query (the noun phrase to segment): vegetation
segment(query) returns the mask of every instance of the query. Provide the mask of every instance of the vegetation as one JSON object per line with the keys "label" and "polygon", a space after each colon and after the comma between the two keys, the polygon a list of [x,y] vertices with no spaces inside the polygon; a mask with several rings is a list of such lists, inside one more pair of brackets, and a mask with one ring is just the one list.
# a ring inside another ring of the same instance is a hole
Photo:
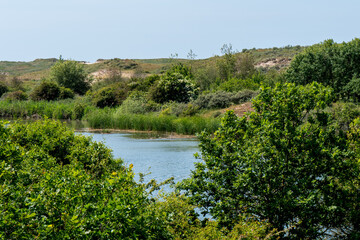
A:
{"label": "vegetation", "polygon": [[268,224],[251,220],[245,220],[236,225],[233,231],[229,232],[218,228],[216,222],[210,221],[202,224],[200,220],[196,218],[195,206],[191,205],[186,197],[173,193],[156,197],[151,196],[152,190],[160,186],[153,181],[146,183],[135,183],[132,166],[124,166],[122,160],[113,158],[110,151],[102,143],[94,142],[91,138],[76,134],[58,122],[47,120],[28,124],[3,122],[0,126],[1,141],[0,148],[1,159],[0,164],[0,237],[4,239],[159,239],[236,239],[243,237],[261,238],[269,235],[265,230]]}
{"label": "vegetation", "polygon": [[31,94],[31,99],[36,101],[43,100],[51,101],[69,98],[74,98],[74,92],[70,89],[58,86],[55,82],[47,81],[46,80],[41,82],[38,86],[34,88]]}
{"label": "vegetation", "polygon": [[333,88],[336,94],[339,99],[349,99],[356,98],[352,100],[357,101],[357,96],[352,93],[351,88],[356,86],[357,82],[356,79],[360,73],[360,39],[355,39],[347,43],[336,44],[333,40],[328,40],[320,44],[314,45],[295,57],[287,71],[287,80],[301,84],[307,84],[315,81],[331,87]]}
{"label": "vegetation", "polygon": [[150,93],[152,100],[159,103],[163,103],[171,101],[182,102],[186,103],[193,99],[197,98],[197,89],[194,83],[191,78],[192,78],[191,69],[181,64],[179,65],[175,65],[163,75],[157,83],[152,89]]}
{"label": "vegetation", "polygon": [[[0,62],[0,115],[4,117],[39,118],[46,120],[28,124],[4,122],[0,124],[0,238],[9,239],[215,239],[360,239],[359,197],[360,171],[359,158],[360,154],[359,59],[359,39],[346,43],[337,44],[331,40],[306,48],[300,46],[266,49],[245,49],[240,52],[233,51],[231,44],[222,46],[223,55],[203,60],[195,60],[195,54],[190,50],[189,60],[178,59],[176,53],[171,59],[139,60],[120,59],[102,60],[92,64],[60,60],[37,60],[29,64]],[[178,184],[174,193],[155,195],[153,191],[160,188],[156,182],[136,182],[131,167],[124,166],[121,160],[113,159],[110,150],[86,137],[76,135],[61,124],[46,118],[84,120],[93,128],[111,128],[174,132],[182,134],[199,134],[201,155],[190,178]],[[239,117],[230,111],[220,120],[224,108],[238,109],[243,102],[251,102],[243,105],[254,111]],[[27,68],[39,61],[32,72]],[[40,84],[38,75],[45,78]],[[97,80],[90,85],[90,78]],[[199,218],[199,209],[204,216]]]}
{"label": "vegetation", "polygon": [[86,73],[83,66],[79,62],[69,60],[65,61],[61,59],[51,68],[51,78],[56,81],[59,85],[70,89],[76,93],[81,95],[85,94],[90,87],[87,74]]}
{"label": "vegetation", "polygon": [[359,176],[360,167],[357,153],[353,148],[358,145],[358,120],[352,125],[348,134],[339,127],[332,115],[323,110],[332,102],[331,90],[316,83],[304,86],[296,86],[294,83],[277,84],[275,88],[263,88],[253,102],[254,111],[245,117],[239,118],[231,112],[224,117],[220,128],[213,134],[204,132],[200,137],[200,145],[202,162],[196,163],[196,170],[191,174],[191,178],[183,182],[179,187],[187,192],[193,203],[201,207],[202,213],[209,213],[218,220],[220,225],[232,229],[240,217],[250,216],[260,221],[268,221],[271,226],[282,232],[281,237],[288,239],[315,239],[324,237],[331,233],[338,237],[342,234],[353,239],[359,237],[359,224],[357,216]]}

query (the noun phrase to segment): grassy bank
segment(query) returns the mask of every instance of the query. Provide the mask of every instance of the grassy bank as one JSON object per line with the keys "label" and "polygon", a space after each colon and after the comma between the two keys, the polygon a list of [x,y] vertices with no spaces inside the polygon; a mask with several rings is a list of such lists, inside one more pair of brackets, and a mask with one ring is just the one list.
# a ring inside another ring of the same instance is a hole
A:
{"label": "grassy bank", "polygon": [[44,117],[56,119],[66,119],[81,120],[87,113],[95,110],[95,107],[79,102],[73,100],[51,101],[30,101],[0,101],[0,117],[21,118],[33,118]]}
{"label": "grassy bank", "polygon": [[88,122],[89,127],[99,129],[130,129],[148,131],[152,131],[175,132],[179,134],[194,134],[206,129],[213,132],[219,127],[220,120],[215,118],[208,118],[199,116],[185,117],[179,117],[166,115],[162,115],[158,113],[134,114],[128,113],[122,113],[115,108],[111,108],[99,109],[85,102],[80,102],[72,100],[64,100],[62,101],[0,101],[0,117],[21,118],[41,118],[45,117],[55,119],[61,119],[84,120]]}
{"label": "grassy bank", "polygon": [[84,119],[88,121],[90,127],[102,129],[106,128],[117,129],[130,129],[146,131],[154,131],[175,132],[179,134],[194,134],[200,132],[205,129],[212,132],[218,128],[220,123],[220,119],[206,118],[198,116],[188,117],[179,117],[153,114],[155,113],[141,114],[119,113],[113,110],[97,110],[86,115]]}

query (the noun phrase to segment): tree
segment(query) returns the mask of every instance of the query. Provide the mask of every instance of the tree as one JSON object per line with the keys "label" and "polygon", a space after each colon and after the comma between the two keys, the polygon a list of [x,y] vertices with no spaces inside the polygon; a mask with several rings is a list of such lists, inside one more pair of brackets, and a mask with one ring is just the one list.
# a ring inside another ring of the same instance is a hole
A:
{"label": "tree", "polygon": [[0,123],[0,130],[0,220],[0,239],[7,239],[162,239],[172,239],[166,227],[165,213],[157,210],[145,188],[145,184],[139,184],[135,182],[132,169],[123,165],[122,160],[113,158],[111,151],[103,143],[93,142],[91,138],[76,134],[59,122],[45,120],[27,124],[21,123]]}
{"label": "tree", "polygon": [[82,95],[86,93],[90,89],[90,84],[88,80],[88,76],[84,69],[83,65],[75,61],[69,60],[65,61],[61,59],[51,68],[51,78],[55,80],[59,85],[71,89],[76,93]]}
{"label": "tree", "polygon": [[323,43],[317,44],[308,48],[303,52],[295,56],[290,65],[286,73],[286,77],[289,81],[304,85],[316,81],[325,85],[333,88],[338,98],[348,98],[353,96],[345,89],[345,86],[354,78],[360,74],[360,39],[355,39],[347,43],[338,44],[331,40],[324,41]]}
{"label": "tree", "polygon": [[156,102],[161,103],[172,101],[178,102],[182,102],[186,103],[195,98],[198,93],[198,89],[192,79],[193,76],[189,67],[187,67],[180,63],[180,64],[175,65],[163,75],[154,87],[150,91],[151,98]]}
{"label": "tree", "polygon": [[[350,146],[349,137],[334,122],[324,109],[332,100],[331,90],[317,83],[297,87],[294,83],[276,84],[275,88],[262,88],[258,97],[253,100],[254,111],[247,116],[239,118],[232,112],[227,112],[218,131],[213,134],[203,132],[200,136],[200,146],[202,162],[196,163],[196,169],[192,173],[190,178],[182,182],[178,187],[186,192],[194,204],[199,205],[204,214],[210,213],[223,226],[231,229],[241,216],[248,216],[269,222],[271,226],[283,232],[280,236],[285,239],[316,239],[332,232],[345,235],[358,234],[359,224],[358,212],[359,206],[359,169],[358,156]],[[351,146],[360,146],[356,133]]]}
{"label": "tree", "polygon": [[221,79],[226,80],[227,80],[234,76],[234,75],[236,71],[236,62],[235,51],[233,51],[232,46],[231,44],[224,44],[221,49],[221,53],[223,54],[223,57],[217,60],[217,66],[219,70],[220,76]]}

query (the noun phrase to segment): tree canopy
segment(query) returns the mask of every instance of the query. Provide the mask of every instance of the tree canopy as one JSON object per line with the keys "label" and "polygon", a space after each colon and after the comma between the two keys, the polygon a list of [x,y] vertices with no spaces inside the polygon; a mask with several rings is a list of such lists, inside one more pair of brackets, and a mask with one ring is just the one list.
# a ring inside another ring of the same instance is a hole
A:
{"label": "tree canopy", "polygon": [[259,95],[253,101],[253,107],[255,111],[240,119],[230,110],[222,120],[222,125],[214,134],[202,133],[200,137],[201,162],[196,163],[196,169],[192,172],[191,177],[180,184],[179,188],[185,190],[193,203],[199,205],[204,214],[210,213],[223,226],[231,229],[236,221],[241,217],[252,217],[259,220],[267,221],[281,233],[280,237],[288,239],[314,239],[328,234],[359,237],[359,218],[357,214],[359,194],[360,168],[354,146],[359,146],[358,138],[350,136],[358,134],[359,128],[354,126],[348,135],[338,127],[331,115],[324,110],[332,101],[332,90],[320,84],[314,83],[304,86],[298,86],[292,83],[277,84],[275,88],[262,88]]}
{"label": "tree canopy", "polygon": [[360,39],[357,38],[351,41],[338,44],[331,40],[324,41],[323,43],[314,45],[308,48],[303,52],[295,56],[291,63],[289,68],[288,68],[286,76],[289,81],[304,85],[315,81],[331,87],[333,88],[336,95],[340,98],[350,98],[354,95],[345,88],[353,78],[357,78],[360,73]]}
{"label": "tree canopy", "polygon": [[87,78],[88,76],[84,69],[83,65],[75,61],[71,60],[64,60],[60,59],[51,69],[51,78],[55,80],[59,85],[72,90],[76,93],[82,95],[86,93],[90,89],[90,85]]}

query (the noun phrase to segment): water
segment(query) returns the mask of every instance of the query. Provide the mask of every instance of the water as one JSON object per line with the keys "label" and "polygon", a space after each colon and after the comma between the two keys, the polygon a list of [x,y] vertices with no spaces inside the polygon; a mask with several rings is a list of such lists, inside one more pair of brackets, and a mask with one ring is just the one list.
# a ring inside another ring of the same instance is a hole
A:
{"label": "water", "polygon": [[[190,172],[194,169],[194,162],[197,161],[194,157],[194,153],[198,152],[198,141],[195,139],[171,139],[163,138],[149,139],[139,138],[138,134],[130,133],[110,133],[112,134],[94,133],[82,132],[81,134],[94,137],[92,140],[104,142],[105,145],[113,150],[113,154],[115,158],[122,158],[127,166],[133,163],[133,169],[135,173],[151,173],[145,177],[145,181],[149,181],[151,179],[161,182],[169,178],[174,177],[174,181],[178,182],[190,176]],[[169,188],[166,186],[165,190]],[[145,137],[144,135],[139,137]]]}

